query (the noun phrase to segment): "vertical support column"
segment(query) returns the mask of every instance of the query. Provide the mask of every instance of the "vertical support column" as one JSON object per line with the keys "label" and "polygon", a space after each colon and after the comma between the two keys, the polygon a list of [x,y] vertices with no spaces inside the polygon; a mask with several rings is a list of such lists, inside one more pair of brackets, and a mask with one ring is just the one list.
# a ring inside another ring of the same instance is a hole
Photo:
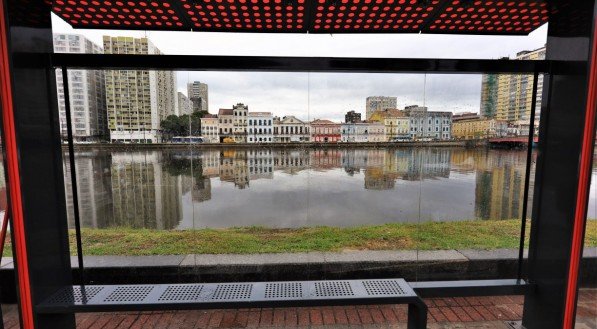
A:
{"label": "vertical support column", "polygon": [[586,116],[592,111],[589,100],[594,91],[590,89],[589,79],[596,14],[594,1],[569,1],[559,0],[550,2],[551,13],[547,41],[547,59],[573,63],[578,70],[574,72],[558,71],[557,67],[545,78],[539,141],[539,150],[535,182],[533,213],[529,251],[529,281],[536,284],[536,289],[525,296],[523,324],[528,329],[543,328],[572,328],[576,298],[577,283],[570,281],[577,277],[578,267],[573,265],[581,260],[584,227],[586,220],[587,193],[590,186],[590,175],[585,175],[587,159],[590,167],[594,141],[595,117]]}
{"label": "vertical support column", "polygon": [[6,165],[6,175],[10,200],[14,254],[17,274],[19,305],[21,328],[75,328],[74,315],[40,315],[35,312],[35,306],[58,289],[72,284],[68,239],[61,144],[59,133],[55,72],[51,66],[49,54],[53,53],[53,43],[49,6],[44,0],[0,0],[2,6],[0,54],[2,72],[0,81],[2,102],[2,130]]}

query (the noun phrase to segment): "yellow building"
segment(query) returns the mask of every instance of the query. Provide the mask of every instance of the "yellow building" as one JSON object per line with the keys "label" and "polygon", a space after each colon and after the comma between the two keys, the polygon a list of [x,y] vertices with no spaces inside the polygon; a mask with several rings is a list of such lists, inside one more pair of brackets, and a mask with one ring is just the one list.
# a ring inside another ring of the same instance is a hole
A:
{"label": "yellow building", "polygon": [[453,122],[452,127],[452,136],[456,139],[478,139],[496,137],[505,135],[507,130],[507,122],[493,119],[470,119],[468,120],[462,120]]}
{"label": "yellow building", "polygon": [[[524,120],[528,122],[532,103],[533,74],[489,74],[483,76],[481,95],[481,111],[483,116],[490,117],[494,117],[498,120],[512,121]],[[545,47],[530,51],[522,51],[517,54],[516,60],[540,60],[545,59]],[[543,76],[539,75],[538,79],[536,103],[536,123],[540,115],[543,84]]]}
{"label": "yellow building", "polygon": [[383,123],[385,128],[385,141],[390,141],[398,137],[402,137],[409,136],[410,130],[410,120],[403,111],[396,109],[387,109],[383,110],[374,111],[371,115],[370,121],[374,121]]}

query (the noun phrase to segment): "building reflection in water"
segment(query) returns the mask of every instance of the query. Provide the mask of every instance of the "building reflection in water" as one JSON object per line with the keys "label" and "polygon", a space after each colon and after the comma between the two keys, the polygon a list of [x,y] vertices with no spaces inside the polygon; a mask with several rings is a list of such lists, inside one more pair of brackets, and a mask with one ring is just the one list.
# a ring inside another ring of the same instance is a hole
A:
{"label": "building reflection in water", "polygon": [[[475,188],[475,217],[485,219],[507,219],[520,218],[522,214],[522,207],[524,200],[524,185],[526,165],[526,152],[508,151],[491,151],[464,150],[453,154],[453,169],[465,173],[472,172],[476,173]],[[534,177],[534,166],[532,166],[531,177],[531,183]],[[536,162],[536,154],[533,154],[532,161]],[[531,195],[528,201],[532,203]]]}
{"label": "building reflection in water", "polygon": [[[311,225],[359,225],[406,221],[521,218],[526,155],[525,151],[448,148],[306,149],[297,147],[293,149],[255,148],[118,152],[100,151],[78,151],[76,161],[82,225],[90,228],[124,227],[158,229],[170,229],[194,227],[262,225],[296,226]],[[68,161],[65,153],[64,169],[67,174],[66,183],[69,225],[74,226]],[[423,213],[418,211],[420,201]],[[259,220],[268,217],[267,223]]]}

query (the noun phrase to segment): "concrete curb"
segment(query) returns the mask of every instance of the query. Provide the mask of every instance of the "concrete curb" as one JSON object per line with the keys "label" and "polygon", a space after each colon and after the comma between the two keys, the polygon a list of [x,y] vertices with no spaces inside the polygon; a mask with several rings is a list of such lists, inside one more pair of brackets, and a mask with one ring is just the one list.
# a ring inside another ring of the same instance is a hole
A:
{"label": "concrete curb", "polygon": [[[497,249],[493,250],[388,251],[323,252],[237,255],[239,254],[203,255],[142,256],[85,256],[85,280],[91,284],[98,284],[214,282],[273,281],[382,278],[399,277],[412,281],[470,280],[495,279],[509,279],[517,277],[518,249]],[[581,273],[581,286],[597,286],[597,247],[584,249]],[[14,274],[12,258],[4,258],[0,266],[1,290],[5,301],[14,300]],[[74,278],[79,279],[76,257],[71,257]]]}

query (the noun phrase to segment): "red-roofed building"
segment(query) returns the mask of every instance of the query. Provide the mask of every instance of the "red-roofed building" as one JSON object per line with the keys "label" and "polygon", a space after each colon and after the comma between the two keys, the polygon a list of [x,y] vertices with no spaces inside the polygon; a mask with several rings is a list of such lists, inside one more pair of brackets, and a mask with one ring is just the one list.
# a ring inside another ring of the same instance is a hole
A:
{"label": "red-roofed building", "polygon": [[218,113],[219,131],[219,136],[220,142],[227,137],[231,137],[233,133],[233,124],[234,118],[233,113],[233,109],[220,109]]}
{"label": "red-roofed building", "polygon": [[328,143],[338,143],[341,139],[341,124],[333,122],[329,120],[316,119],[310,123],[311,129],[311,142]]}

